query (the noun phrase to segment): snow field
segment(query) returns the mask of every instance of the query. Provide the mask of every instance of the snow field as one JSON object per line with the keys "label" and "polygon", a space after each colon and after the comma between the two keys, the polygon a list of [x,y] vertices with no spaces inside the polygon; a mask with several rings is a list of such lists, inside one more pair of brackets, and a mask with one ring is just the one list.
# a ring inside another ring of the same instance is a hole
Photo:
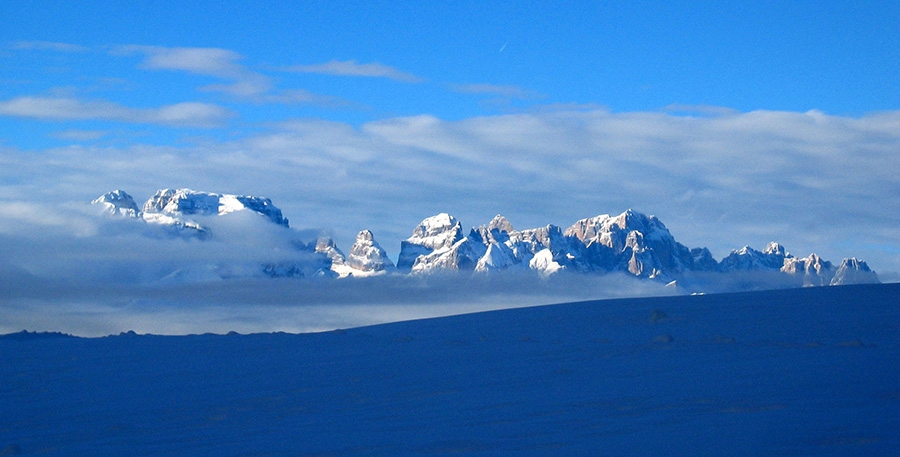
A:
{"label": "snow field", "polygon": [[194,335],[176,337],[126,334],[103,338],[78,338],[47,334],[11,334],[0,339],[0,452],[49,455],[478,455],[897,455],[900,450],[900,283],[697,296],[596,301],[478,313],[311,334]]}

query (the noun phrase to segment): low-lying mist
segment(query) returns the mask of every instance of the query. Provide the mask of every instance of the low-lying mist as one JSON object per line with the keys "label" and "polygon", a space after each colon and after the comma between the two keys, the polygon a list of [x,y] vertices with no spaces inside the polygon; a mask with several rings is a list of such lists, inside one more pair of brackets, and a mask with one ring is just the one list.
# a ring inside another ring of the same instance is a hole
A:
{"label": "low-lying mist", "polygon": [[20,272],[5,272],[0,284],[9,292],[2,306],[4,318],[0,323],[0,334],[26,329],[32,331],[57,331],[84,336],[100,336],[133,330],[139,333],[170,334],[251,332],[311,332],[446,315],[592,299],[667,295],[675,292],[658,282],[638,280],[622,274],[591,276],[580,274],[559,274],[543,280],[531,272],[485,275],[450,274],[426,276],[391,276],[341,279],[253,278],[168,284],[72,283],[68,281],[42,279]]}

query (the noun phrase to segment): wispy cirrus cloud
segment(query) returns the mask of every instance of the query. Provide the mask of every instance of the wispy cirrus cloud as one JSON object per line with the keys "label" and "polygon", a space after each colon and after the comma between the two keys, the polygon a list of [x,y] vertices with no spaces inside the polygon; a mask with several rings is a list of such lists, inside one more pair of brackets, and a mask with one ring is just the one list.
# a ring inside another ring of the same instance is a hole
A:
{"label": "wispy cirrus cloud", "polygon": [[224,84],[213,84],[200,87],[199,90],[206,92],[219,92],[242,98],[254,98],[271,91],[274,85],[269,77],[251,70],[239,62],[245,57],[238,53],[227,49],[215,48],[164,47],[158,46],[127,45],[114,47],[110,52],[114,55],[143,55],[144,59],[139,65],[140,69],[182,71],[199,75],[210,76],[230,81]]}
{"label": "wispy cirrus cloud", "polygon": [[302,89],[288,89],[269,94],[265,94],[259,97],[259,102],[264,103],[299,104],[310,105],[331,108],[360,108],[360,104],[338,97],[318,94]]}
{"label": "wispy cirrus cloud", "polygon": [[227,109],[217,105],[194,102],[184,102],[153,109],[148,111],[140,110],[137,119],[146,119],[150,122],[183,127],[214,127],[223,125],[227,119],[232,117],[233,113]]}
{"label": "wispy cirrus cloud", "polygon": [[660,111],[675,114],[687,114],[705,116],[715,116],[736,115],[741,113],[733,108],[709,105],[670,104],[661,108]]}
{"label": "wispy cirrus cloud", "polygon": [[195,102],[185,102],[153,108],[133,108],[102,100],[85,101],[70,97],[42,97],[24,96],[5,101],[0,101],[0,116],[23,117],[44,120],[104,120],[131,123],[157,124],[178,127],[191,127],[210,128],[222,125],[234,114],[225,108],[217,105]]}
{"label": "wispy cirrus cloud", "polygon": [[482,83],[480,84],[452,84],[448,87],[455,92],[470,94],[489,95],[513,99],[533,99],[544,98],[544,96],[538,92],[524,89],[516,86],[508,85],[499,85]]}
{"label": "wispy cirrus cloud", "polygon": [[90,48],[79,45],[67,43],[43,41],[19,41],[12,44],[11,48],[17,50],[44,50],[60,52],[75,53],[86,52],[90,51]]}
{"label": "wispy cirrus cloud", "polygon": [[[35,186],[46,193],[87,201],[110,189],[120,188],[145,198],[159,187],[182,186],[217,192],[249,193],[272,198],[297,227],[333,227],[340,247],[347,249],[360,229],[370,229],[389,253],[396,256],[400,242],[423,217],[447,211],[469,226],[483,224],[500,211],[519,229],[552,224],[566,226],[580,218],[632,209],[660,216],[678,240],[690,246],[708,246],[718,259],[747,244],[760,250],[768,241],[779,241],[797,256],[814,252],[834,262],[851,255],[864,259],[877,271],[900,271],[898,226],[900,217],[885,204],[900,199],[900,154],[900,112],[879,113],[857,118],[812,112],[757,111],[716,116],[679,116],[657,111],[618,113],[602,110],[555,110],[448,121],[429,115],[386,119],[357,126],[308,119],[270,124],[270,129],[234,141],[165,148],[74,148],[45,151],[38,157],[13,151],[0,157],[0,194],[16,200],[34,198]],[[42,165],[48,160],[54,163],[52,170]]]}
{"label": "wispy cirrus cloud", "polygon": [[243,59],[242,55],[231,50],[216,48],[167,47],[155,46],[130,45],[114,46],[110,52],[114,55],[141,55],[145,58],[140,64],[141,68],[153,70],[173,70],[186,71],[191,73],[233,79],[239,79],[251,72],[238,62]]}
{"label": "wispy cirrus cloud", "polygon": [[285,71],[293,72],[322,74],[340,76],[384,78],[407,83],[420,83],[425,81],[422,78],[387,65],[376,62],[368,63],[358,63],[354,60],[343,61],[333,60],[325,63],[308,65],[297,65],[286,67]]}
{"label": "wispy cirrus cloud", "polygon": [[50,134],[51,137],[64,140],[79,141],[90,141],[102,138],[108,135],[109,131],[97,130],[86,130],[71,129],[57,132]]}
{"label": "wispy cirrus cloud", "polygon": [[198,87],[199,92],[213,92],[225,94],[238,100],[258,104],[301,104],[337,108],[354,106],[351,102],[335,97],[313,93],[303,89],[278,89],[270,77],[249,68],[241,63],[245,56],[231,50],[218,48],[198,48],[128,45],[115,47],[110,51],[114,55],[143,55],[144,59],[138,66],[143,69],[156,70],[184,71],[193,74],[216,77],[226,81],[222,83],[209,84]]}
{"label": "wispy cirrus cloud", "polygon": [[[231,101],[261,105],[277,104],[284,105],[306,105],[334,109],[366,109],[366,107],[347,99],[298,88],[278,88],[271,77],[244,65],[245,56],[230,49],[193,47],[174,47],[139,45],[116,45],[103,48],[109,56],[139,56],[138,68],[151,71],[175,71],[215,78],[221,81],[197,86],[196,90],[201,93],[215,93],[225,95]],[[41,119],[72,120],[98,119],[177,126],[196,126],[207,127],[221,125],[223,120],[236,114],[212,104],[193,102],[180,103],[154,109],[133,109],[100,100],[84,101],[69,97],[22,96],[0,103],[0,115],[27,117]],[[328,68],[332,63],[306,68],[310,72],[332,72],[348,75],[382,77],[409,82],[420,82],[419,78],[381,64],[357,64],[351,62],[337,62],[334,67]],[[20,41],[9,45],[14,50],[46,50],[71,53],[92,51],[87,47],[73,44],[42,41]],[[305,71],[295,67],[292,71]]]}

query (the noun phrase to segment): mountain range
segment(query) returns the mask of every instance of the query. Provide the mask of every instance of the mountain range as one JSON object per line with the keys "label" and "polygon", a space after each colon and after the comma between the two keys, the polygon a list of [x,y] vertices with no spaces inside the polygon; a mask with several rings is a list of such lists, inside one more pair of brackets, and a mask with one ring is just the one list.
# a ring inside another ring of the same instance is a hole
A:
{"label": "mountain range", "polygon": [[[621,273],[676,285],[712,274],[733,274],[746,279],[756,273],[778,278],[784,284],[798,286],[816,286],[879,282],[876,274],[864,262],[852,257],[845,259],[837,266],[813,253],[806,257],[795,257],[774,241],[760,251],[747,246],[733,251],[720,261],[715,260],[707,248],[689,248],[677,241],[659,218],[629,209],[615,217],[605,214],[579,220],[566,229],[553,225],[517,231],[506,217],[497,214],[488,224],[466,230],[457,219],[445,212],[424,219],[401,244],[396,266],[369,230],[361,231],[346,256],[329,237],[294,242],[298,259],[260,264],[258,274],[276,277],[302,277],[306,276],[353,277],[393,274],[419,275],[452,272],[493,274],[502,271],[532,271],[545,278],[563,271],[593,274]],[[158,191],[140,207],[130,195],[120,189],[107,193],[91,202],[109,216],[144,221],[175,237],[209,240],[217,235],[195,219],[212,216],[226,216],[232,213],[247,212],[290,231],[289,221],[268,198],[194,191],[189,189],[164,189]],[[757,283],[734,285],[736,289],[759,288]]]}

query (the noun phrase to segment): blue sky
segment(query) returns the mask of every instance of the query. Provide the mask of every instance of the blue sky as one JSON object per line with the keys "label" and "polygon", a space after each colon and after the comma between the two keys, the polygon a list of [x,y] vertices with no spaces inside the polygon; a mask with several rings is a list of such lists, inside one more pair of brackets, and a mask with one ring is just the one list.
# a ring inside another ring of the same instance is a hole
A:
{"label": "blue sky", "polygon": [[660,217],[683,244],[709,246],[717,259],[746,244],[760,249],[774,239],[799,256],[815,252],[834,261],[858,255],[879,271],[900,272],[900,199],[900,25],[900,7],[894,2],[577,2],[554,6],[545,2],[422,4],[410,2],[215,2],[3,2],[0,12],[0,232],[7,236],[17,233],[91,233],[91,221],[79,219],[77,206],[118,187],[142,201],[162,187],[270,196],[297,228],[328,228],[346,251],[357,230],[370,228],[392,256],[420,219],[446,210],[470,226],[487,223],[495,213],[504,213],[518,229],[553,223],[565,227],[581,218],[633,208]]}
{"label": "blue sky", "polygon": [[[338,110],[300,104],[256,110],[240,107],[242,121],[260,121],[312,115],[353,122],[426,113],[450,120],[536,105],[566,103],[603,106],[616,112],[654,110],[670,105],[715,105],[746,111],[758,109],[800,111],[816,109],[835,115],[856,115],[895,108],[900,100],[897,89],[900,10],[893,2],[759,2],[749,5],[721,2],[576,2],[561,6],[526,2],[485,5],[481,2],[427,5],[399,2],[369,2],[361,4],[275,2],[250,6],[236,2],[158,2],[118,5],[101,2],[29,2],[5,6],[2,37],[7,46],[35,42],[65,43],[86,48],[66,57],[53,52],[6,52],[3,79],[21,83],[5,85],[7,97],[65,87],[104,92],[103,97],[148,106],[199,99],[235,107],[216,92],[197,93],[197,87],[223,82],[214,72],[140,71],[141,53],[116,53],[118,47],[132,45],[226,49],[233,54],[231,62],[268,78],[273,90],[301,90],[348,103]],[[410,79],[345,77],[285,71],[292,67],[320,65],[332,61],[385,66]]]}

